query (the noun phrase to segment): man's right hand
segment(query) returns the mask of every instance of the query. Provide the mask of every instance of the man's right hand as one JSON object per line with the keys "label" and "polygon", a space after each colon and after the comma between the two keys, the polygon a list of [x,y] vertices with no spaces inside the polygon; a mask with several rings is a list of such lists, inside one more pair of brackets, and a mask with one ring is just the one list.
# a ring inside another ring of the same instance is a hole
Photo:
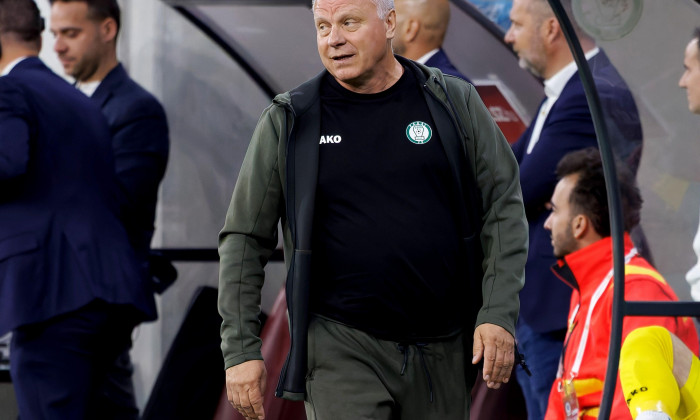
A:
{"label": "man's right hand", "polygon": [[265,366],[263,360],[251,360],[231,367],[226,370],[226,387],[228,400],[239,413],[247,420],[262,420],[265,418],[263,405],[263,397],[266,386],[266,380],[267,376]]}

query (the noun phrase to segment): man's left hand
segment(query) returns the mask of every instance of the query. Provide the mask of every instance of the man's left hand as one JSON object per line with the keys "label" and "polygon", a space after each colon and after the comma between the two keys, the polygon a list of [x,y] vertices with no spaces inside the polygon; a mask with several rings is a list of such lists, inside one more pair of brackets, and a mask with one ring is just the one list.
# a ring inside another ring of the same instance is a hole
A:
{"label": "man's left hand", "polygon": [[485,323],[478,326],[474,332],[473,355],[472,363],[476,364],[484,357],[483,378],[486,383],[488,388],[496,389],[500,388],[501,384],[509,381],[514,362],[514,338],[510,333],[500,326],[493,324],[489,324]]}

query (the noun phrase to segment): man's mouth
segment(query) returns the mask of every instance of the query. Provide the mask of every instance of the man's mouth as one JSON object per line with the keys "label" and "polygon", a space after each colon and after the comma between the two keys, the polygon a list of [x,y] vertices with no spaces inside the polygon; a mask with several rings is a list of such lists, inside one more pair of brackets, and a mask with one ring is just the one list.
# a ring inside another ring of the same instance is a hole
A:
{"label": "man's mouth", "polygon": [[348,54],[346,55],[340,55],[332,57],[331,56],[332,60],[333,60],[337,62],[342,62],[354,56],[352,54]]}

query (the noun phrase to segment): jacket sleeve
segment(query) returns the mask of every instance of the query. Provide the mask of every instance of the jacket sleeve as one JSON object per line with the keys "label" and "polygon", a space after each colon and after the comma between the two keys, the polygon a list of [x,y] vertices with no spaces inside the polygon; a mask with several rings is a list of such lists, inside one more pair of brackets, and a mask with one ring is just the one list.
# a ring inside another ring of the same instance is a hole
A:
{"label": "jacket sleeve", "polygon": [[112,127],[114,156],[116,173],[120,188],[120,205],[125,219],[131,221],[144,218],[143,211],[145,203],[154,203],[158,193],[159,185],[164,175],[167,163],[169,148],[169,135],[166,117],[161,105],[150,98],[139,100],[123,113],[124,117],[119,119],[116,126]]}
{"label": "jacket sleeve", "polygon": [[222,350],[226,368],[249,360],[262,359],[259,320],[262,284],[264,280],[264,267],[277,244],[277,227],[283,205],[283,196],[278,163],[278,136],[280,132],[272,121],[273,106],[269,106],[263,113],[253,134],[252,139],[244,159],[222,230],[219,236],[220,266],[218,308],[223,321],[221,326]]}
{"label": "jacket sleeve", "polygon": [[482,217],[481,244],[484,255],[482,266],[484,273],[482,284],[483,305],[478,314],[476,324],[490,323],[502,326],[513,335],[519,311],[519,292],[524,284],[524,268],[527,257],[528,233],[519,178],[519,169],[511,148],[473,86],[469,85],[465,93],[468,110],[466,129],[468,137],[467,143],[472,167],[482,198]]}
{"label": "jacket sleeve", "polygon": [[28,106],[21,92],[12,86],[8,79],[0,77],[0,180],[9,180],[25,173],[29,162],[30,136],[30,123],[27,119],[28,112]]}

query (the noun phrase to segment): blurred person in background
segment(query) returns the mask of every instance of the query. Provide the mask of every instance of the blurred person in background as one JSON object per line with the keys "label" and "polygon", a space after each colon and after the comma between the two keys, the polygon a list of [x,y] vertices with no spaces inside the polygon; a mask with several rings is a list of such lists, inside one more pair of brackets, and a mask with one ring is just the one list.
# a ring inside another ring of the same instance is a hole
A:
{"label": "blurred person in background", "polygon": [[450,61],[442,47],[450,20],[450,6],[448,0],[395,0],[396,16],[396,35],[392,42],[392,46],[395,53],[430,67],[435,67],[439,69],[445,74],[456,76],[469,81]]}
{"label": "blurred person in background", "polygon": [[43,21],[33,0],[0,0],[0,191],[0,321],[0,334],[12,331],[10,368],[21,418],[31,419],[138,418],[138,411],[131,401],[111,392],[110,376],[122,354],[130,348],[132,330],[139,322],[156,319],[156,311],[151,282],[140,273],[142,269],[119,218],[118,190],[109,130],[99,108],[45,66],[38,58]]}
{"label": "blurred person in background", "polygon": [[[512,147],[519,164],[523,198],[529,225],[529,250],[526,268],[526,282],[521,294],[521,312],[516,334],[519,348],[527,359],[532,371],[531,378],[518,368],[516,375],[525,396],[529,420],[541,420],[546,409],[551,386],[557,371],[557,361],[562,351],[571,289],[557,279],[549,269],[556,261],[544,222],[549,214],[546,207],[557,183],[555,168],[563,156],[569,152],[597,145],[597,138],[581,80],[563,31],[547,0],[514,0],[510,14],[512,24],[505,36],[505,42],[511,44],[520,61],[520,66],[544,81],[545,97],[534,120]],[[629,164],[636,174],[642,147],[642,130],[635,102],[626,84],[606,55],[587,34],[574,24],[578,38],[592,72],[607,119],[606,122],[616,155]],[[643,255],[645,247],[639,245],[635,228],[633,236]],[[563,0],[564,8],[570,10],[570,1]]]}
{"label": "blurred person in background", "polygon": [[[573,290],[568,317],[568,328],[555,382],[552,386],[545,420],[561,420],[575,418],[586,420],[597,419],[605,381],[611,335],[614,286],[611,228],[605,180],[600,154],[595,147],[566,154],[556,168],[559,179],[549,204],[550,213],[544,227],[550,232],[553,251],[558,260],[552,270],[562,283]],[[662,276],[639,254],[629,235],[631,228],[639,223],[642,200],[632,172],[621,162],[617,168],[624,227],[624,245],[625,261],[624,276],[626,301],[678,301],[675,293]],[[628,335],[637,328],[649,326],[660,326],[672,332],[697,354],[699,345],[698,338],[692,319],[685,317],[631,316],[624,319],[621,338],[625,344]],[[610,419],[629,419],[630,413],[618,379]]]}
{"label": "blurred person in background", "polygon": [[[50,0],[51,6],[50,28],[55,40],[54,49],[67,75],[73,77],[77,88],[99,106],[109,125],[119,192],[120,216],[141,266],[140,274],[153,283],[155,291],[161,292],[173,282],[177,273],[168,261],[149,251],[154,230],[158,189],[166,169],[169,149],[169,136],[166,116],[163,108],[156,98],[131,79],[117,57],[117,40],[121,25],[121,13],[117,0]],[[135,403],[133,385],[131,379],[134,370],[128,349],[120,356],[117,367],[111,372],[112,393]]]}
{"label": "blurred person in background", "polygon": [[[685,69],[679,81],[679,86],[686,90],[689,111],[695,114],[700,114],[700,26],[695,31],[694,36],[687,45],[685,50],[683,64]],[[700,223],[693,243],[693,247],[697,258],[697,263],[686,273],[686,279],[691,288],[691,295],[694,300],[700,301]]]}

